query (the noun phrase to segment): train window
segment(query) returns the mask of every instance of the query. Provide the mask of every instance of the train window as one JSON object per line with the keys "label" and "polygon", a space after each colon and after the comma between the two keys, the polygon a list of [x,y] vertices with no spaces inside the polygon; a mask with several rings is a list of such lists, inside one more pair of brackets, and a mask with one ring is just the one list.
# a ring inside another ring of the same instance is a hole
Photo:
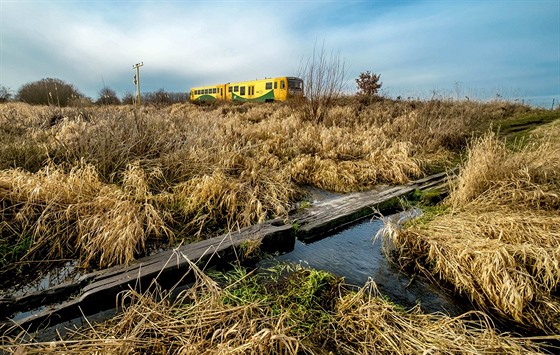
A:
{"label": "train window", "polygon": [[277,89],[278,87],[277,82],[274,82],[274,89]]}
{"label": "train window", "polygon": [[234,86],[234,90],[232,91],[236,92],[239,92],[239,86]]}
{"label": "train window", "polygon": [[228,88],[228,92],[231,93],[232,92],[232,88],[230,85]]}
{"label": "train window", "polygon": [[285,87],[285,82],[283,81],[281,81],[281,89],[284,89]]}
{"label": "train window", "polygon": [[245,95],[245,86],[241,86],[240,89],[240,95]]}
{"label": "train window", "polygon": [[217,90],[216,88],[211,89],[213,90],[213,94],[216,94]]}
{"label": "train window", "polygon": [[292,79],[288,79],[288,89],[291,91],[302,91],[303,89],[303,82],[301,79],[295,78],[290,78]]}
{"label": "train window", "polygon": [[265,89],[267,90],[271,90],[272,88],[272,82],[267,82],[265,85]]}
{"label": "train window", "polygon": [[209,89],[205,89],[204,92],[204,94],[209,94]]}

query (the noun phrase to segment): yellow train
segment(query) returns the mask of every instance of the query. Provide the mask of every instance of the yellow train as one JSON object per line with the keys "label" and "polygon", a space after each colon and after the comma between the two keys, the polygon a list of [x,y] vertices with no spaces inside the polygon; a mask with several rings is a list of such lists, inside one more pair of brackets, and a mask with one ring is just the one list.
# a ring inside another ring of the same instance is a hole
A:
{"label": "yellow train", "polygon": [[263,102],[284,101],[293,96],[303,96],[303,80],[296,77],[278,77],[274,78],[268,78],[256,80],[198,87],[190,89],[190,102],[204,102],[217,100],[236,101],[252,101]]}

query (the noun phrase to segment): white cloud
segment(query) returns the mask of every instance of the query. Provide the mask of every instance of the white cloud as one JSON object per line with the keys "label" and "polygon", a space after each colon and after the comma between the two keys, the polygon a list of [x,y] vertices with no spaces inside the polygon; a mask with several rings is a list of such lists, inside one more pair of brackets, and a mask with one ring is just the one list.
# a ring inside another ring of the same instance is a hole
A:
{"label": "white cloud", "polygon": [[252,1],[236,2],[217,1],[205,2],[166,1],[114,2],[3,2],[2,6],[0,83],[15,88],[26,82],[49,76],[60,77],[94,96],[101,85],[101,77],[111,87],[132,89],[132,64],[143,61],[142,75],[146,78],[145,90],[176,87],[187,89],[192,85],[295,73],[301,60],[311,54],[314,44],[325,42],[325,48],[338,50],[346,63],[351,84],[360,71],[371,70],[381,73],[384,86],[396,91],[436,88],[460,82],[470,86],[523,85],[536,91],[551,90],[560,80],[559,58],[560,34],[552,29],[560,25],[560,5],[553,1],[464,2],[430,1],[403,3],[371,2],[289,1],[269,3]]}

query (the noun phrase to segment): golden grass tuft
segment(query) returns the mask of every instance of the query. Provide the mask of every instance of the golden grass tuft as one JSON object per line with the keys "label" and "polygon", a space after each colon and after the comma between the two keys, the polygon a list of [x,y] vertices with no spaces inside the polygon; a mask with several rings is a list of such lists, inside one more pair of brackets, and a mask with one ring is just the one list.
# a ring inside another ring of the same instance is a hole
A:
{"label": "golden grass tuft", "polygon": [[550,139],[526,145],[514,154],[499,140],[492,134],[488,134],[475,141],[468,151],[467,161],[453,188],[449,201],[450,205],[457,209],[478,198],[477,204],[481,204],[485,200],[491,204],[495,203],[524,206],[529,206],[540,209],[558,209],[560,205],[560,197],[558,193],[560,185],[560,143]]}
{"label": "golden grass tuft", "polygon": [[436,353],[459,354],[504,353],[520,354],[531,353],[540,353],[539,347],[529,341],[520,340],[505,334],[501,335],[495,332],[493,323],[484,313],[470,312],[457,317],[451,317],[441,314],[423,314],[418,307],[404,312],[380,297],[372,281],[358,291],[343,297],[338,301],[336,317],[337,351],[341,353],[358,354],[384,353],[389,354]]}
{"label": "golden grass tuft", "polygon": [[560,126],[556,123],[546,127],[547,136],[540,134],[535,142],[510,150],[492,134],[477,139],[469,148],[467,161],[453,185],[449,198],[445,202],[450,208],[447,213],[438,215],[427,221],[418,222],[403,230],[392,227],[386,228],[385,235],[403,266],[415,266],[427,273],[435,275],[454,287],[457,291],[468,296],[482,309],[496,313],[510,320],[554,334],[560,333],[560,298],[557,293],[560,280],[560,175],[560,146],[557,138],[560,133]]}
{"label": "golden grass tuft", "polygon": [[138,168],[131,165],[125,173],[124,188],[103,183],[92,165],[84,163],[74,167],[68,173],[61,167],[51,164],[36,173],[31,173],[16,169],[0,171],[0,200],[9,202],[11,207],[2,214],[20,231],[20,236],[32,235],[32,244],[22,261],[44,258],[48,260],[64,258],[74,255],[78,256],[84,265],[92,262],[102,267],[119,263],[128,263],[144,248],[146,239],[150,236],[172,238],[172,234],[165,222],[166,216],[155,207],[153,197],[146,191],[143,177],[138,175]]}

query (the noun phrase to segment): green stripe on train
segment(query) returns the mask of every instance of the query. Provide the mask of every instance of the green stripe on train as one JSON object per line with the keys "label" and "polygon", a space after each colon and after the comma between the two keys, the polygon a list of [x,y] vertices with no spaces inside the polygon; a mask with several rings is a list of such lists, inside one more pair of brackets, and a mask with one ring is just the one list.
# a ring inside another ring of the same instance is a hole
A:
{"label": "green stripe on train", "polygon": [[206,95],[201,95],[201,96],[195,99],[195,101],[212,101],[216,100],[216,97],[210,95],[204,94]]}
{"label": "green stripe on train", "polygon": [[270,90],[265,94],[261,96],[254,98],[246,98],[238,95],[234,93],[232,93],[232,97],[233,101],[248,101],[265,102],[269,100],[274,101],[275,99],[273,90]]}

